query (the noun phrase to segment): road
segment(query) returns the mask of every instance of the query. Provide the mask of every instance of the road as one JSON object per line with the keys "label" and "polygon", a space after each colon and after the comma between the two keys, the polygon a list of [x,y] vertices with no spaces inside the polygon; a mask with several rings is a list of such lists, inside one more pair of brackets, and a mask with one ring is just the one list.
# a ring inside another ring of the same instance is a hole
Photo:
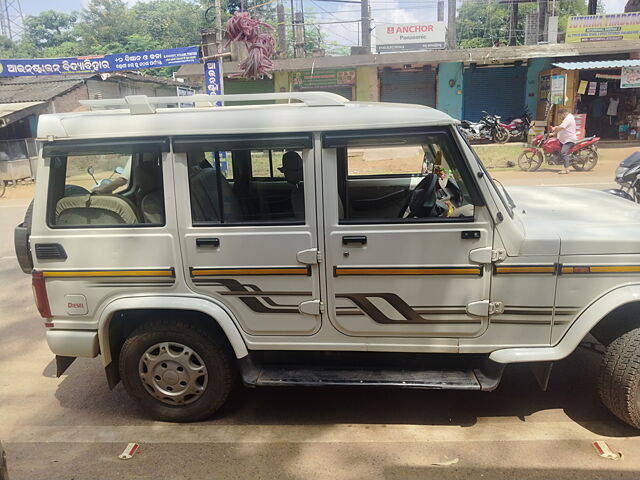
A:
{"label": "road", "polygon": [[[113,391],[108,391],[99,359],[79,359],[62,378],[55,378],[55,364],[44,339],[44,329],[33,305],[29,277],[21,273],[13,255],[12,227],[20,221],[29,199],[16,190],[0,202],[0,346],[0,437],[6,448],[11,480],[66,479],[120,479],[124,478],[183,479],[416,479],[637,479],[640,471],[640,435],[613,417],[598,401],[595,385],[600,354],[581,348],[571,357],[555,365],[548,393],[539,390],[527,367],[510,366],[500,387],[493,393],[372,389],[240,389],[219,415],[209,421],[191,425],[176,425],[152,421],[128,398],[121,384]],[[620,462],[599,458],[591,443],[596,440],[606,440],[625,455]],[[130,460],[117,459],[128,442],[140,442],[140,451]],[[577,175],[568,175],[562,181],[584,180]]]}

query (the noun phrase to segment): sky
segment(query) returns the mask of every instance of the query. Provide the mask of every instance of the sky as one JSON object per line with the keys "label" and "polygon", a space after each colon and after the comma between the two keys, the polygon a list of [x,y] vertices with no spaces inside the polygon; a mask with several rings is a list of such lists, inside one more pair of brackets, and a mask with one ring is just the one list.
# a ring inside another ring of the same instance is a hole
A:
{"label": "sky", "polygon": [[[437,0],[370,0],[373,22],[374,27],[375,21],[390,23],[404,23],[420,21],[436,21],[436,6]],[[355,20],[360,19],[360,6],[354,3],[345,3],[331,2],[324,0],[304,0],[305,15],[309,16],[313,11],[317,22],[331,22]],[[81,9],[89,0],[22,0],[21,5],[24,14],[37,14],[43,10],[54,9],[68,12]],[[340,45],[349,46],[359,44],[359,38],[358,23],[325,24],[319,27],[328,34],[329,39]],[[604,2],[606,13],[612,13],[623,12],[626,0],[598,0]],[[127,0],[131,3],[145,0]],[[372,34],[375,44],[375,27]],[[289,5],[289,0],[285,0],[285,5]]]}

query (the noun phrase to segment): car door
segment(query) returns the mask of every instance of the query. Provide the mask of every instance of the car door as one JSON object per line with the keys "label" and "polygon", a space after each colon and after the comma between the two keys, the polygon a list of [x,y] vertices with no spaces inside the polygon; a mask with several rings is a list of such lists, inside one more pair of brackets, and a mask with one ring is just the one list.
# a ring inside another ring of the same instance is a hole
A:
{"label": "car door", "polygon": [[[491,272],[490,266],[471,260],[491,248],[493,239],[492,223],[468,168],[453,138],[453,133],[445,128],[341,132],[328,132],[323,135],[322,167],[325,213],[324,238],[326,255],[327,295],[327,313],[334,327],[346,335],[376,337],[472,337],[481,335],[487,329]],[[421,198],[420,191],[429,190],[435,184],[432,195],[427,191],[427,198]]]}
{"label": "car door", "polygon": [[[312,136],[306,133],[280,135],[249,135],[177,137],[173,140],[177,190],[183,193],[177,195],[178,211],[184,212],[179,219],[184,271],[189,287],[196,292],[210,297],[232,311],[241,328],[249,335],[312,335],[321,326],[319,276],[317,262],[317,235],[315,214]],[[275,165],[267,163],[286,154],[292,161],[288,165],[290,171],[295,169],[296,178],[283,176],[261,184],[259,189],[251,187],[252,171],[273,171]],[[220,159],[224,156],[228,163],[227,176],[220,170]],[[272,202],[274,195],[281,198],[286,190],[285,201]],[[296,202],[301,202],[301,209],[293,209]]]}

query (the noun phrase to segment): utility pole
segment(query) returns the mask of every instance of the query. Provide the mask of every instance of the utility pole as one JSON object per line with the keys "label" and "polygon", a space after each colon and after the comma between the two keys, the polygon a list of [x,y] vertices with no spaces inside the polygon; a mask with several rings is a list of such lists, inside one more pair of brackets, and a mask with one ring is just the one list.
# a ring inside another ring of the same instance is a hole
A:
{"label": "utility pole", "polygon": [[447,39],[447,49],[456,49],[457,47],[456,17],[456,0],[448,0],[447,14],[448,18]]}
{"label": "utility pole", "polygon": [[371,34],[370,21],[369,0],[361,0],[361,45],[364,51],[365,49],[367,54],[371,53]]}
{"label": "utility pole", "polygon": [[21,7],[20,0],[0,0],[0,34],[11,40],[16,40],[17,38],[23,30],[23,15]]}
{"label": "utility pole", "polygon": [[444,20],[444,0],[438,0],[437,3],[437,21],[439,22],[443,22]]}
{"label": "utility pole", "polygon": [[303,15],[301,11],[294,12],[294,56],[296,58],[301,58],[305,57],[305,49],[304,32],[303,27],[304,19]]}
{"label": "utility pole", "polygon": [[547,29],[548,7],[548,0],[538,0],[538,42],[547,42]]}
{"label": "utility pole", "polygon": [[517,43],[517,37],[518,15],[518,2],[513,0],[510,6],[510,12],[509,35],[509,41],[508,46],[515,46]]}
{"label": "utility pole", "polygon": [[286,37],[285,14],[285,10],[281,0],[279,0],[276,9],[277,19],[277,23],[278,45],[277,54],[278,58],[286,58],[287,47],[286,44]]}
{"label": "utility pole", "polygon": [[594,15],[597,13],[597,9],[598,1],[596,0],[588,0],[588,14],[590,15]]}

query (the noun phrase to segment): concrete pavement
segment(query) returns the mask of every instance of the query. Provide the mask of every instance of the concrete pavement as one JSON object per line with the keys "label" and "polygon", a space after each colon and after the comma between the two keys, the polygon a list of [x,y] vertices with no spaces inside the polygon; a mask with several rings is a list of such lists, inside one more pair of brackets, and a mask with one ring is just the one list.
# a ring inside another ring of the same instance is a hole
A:
{"label": "concrete pavement", "polygon": [[[299,389],[287,388],[239,389],[217,417],[192,426],[150,421],[120,386],[109,392],[99,359],[79,359],[61,379],[55,378],[55,364],[44,339],[44,328],[33,304],[29,277],[21,273],[13,254],[13,226],[20,222],[29,200],[0,199],[0,429],[0,437],[7,452],[11,480],[152,478],[157,479],[311,479],[468,479],[637,479],[640,471],[640,435],[613,417],[598,401],[595,385],[600,355],[584,348],[554,367],[549,392],[540,392],[527,367],[510,366],[500,387],[493,393],[378,389]],[[625,455],[617,462],[600,458],[590,443],[604,439]],[[140,451],[130,461],[117,458],[129,442],[140,442]],[[447,466],[433,464],[454,462]]]}

